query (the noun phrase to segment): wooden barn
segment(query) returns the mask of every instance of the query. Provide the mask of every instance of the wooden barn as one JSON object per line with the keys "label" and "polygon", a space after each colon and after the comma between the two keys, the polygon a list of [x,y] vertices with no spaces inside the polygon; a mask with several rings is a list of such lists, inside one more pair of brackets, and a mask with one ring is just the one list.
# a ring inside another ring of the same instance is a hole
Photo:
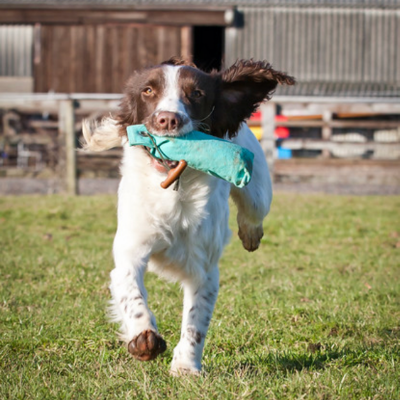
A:
{"label": "wooden barn", "polygon": [[[0,65],[1,89],[41,92],[80,93],[119,93],[125,79],[133,69],[160,62],[170,56],[179,54],[193,58],[195,62],[205,69],[218,68],[222,63],[231,64],[238,58],[269,59],[277,69],[285,69],[298,78],[299,84],[279,95],[328,96],[400,97],[400,3],[396,0],[177,0],[18,0],[10,1],[0,0]],[[4,86],[12,79],[13,85]]]}
{"label": "wooden barn", "polygon": [[[398,0],[111,0],[0,0],[0,107],[3,111],[3,132],[12,132],[8,110],[13,109],[33,110],[43,99],[50,115],[47,127],[57,126],[50,118],[60,107],[49,107],[50,96],[55,101],[69,98],[81,107],[74,116],[78,122],[82,115],[113,106],[131,70],[158,63],[176,54],[190,58],[205,71],[230,65],[238,58],[268,59],[277,69],[285,70],[297,78],[297,86],[278,89],[273,102],[262,108],[262,113],[250,121],[254,132],[261,140],[270,163],[279,158],[291,159],[275,163],[275,176],[294,175],[304,167],[306,179],[315,167],[293,161],[300,158],[328,160],[353,159],[386,159],[391,160],[389,167],[398,170],[400,131],[400,4]],[[103,101],[98,107],[92,105],[86,107],[85,99]],[[340,162],[328,167],[327,174],[340,169]],[[350,167],[346,164],[343,174],[347,175]],[[20,149],[28,150],[20,143]],[[295,162],[295,168],[289,168]]]}
{"label": "wooden barn", "polygon": [[192,5],[187,2],[176,2],[182,5],[169,6],[168,2],[118,1],[55,1],[32,1],[0,2],[0,91],[18,91],[72,93],[120,93],[125,81],[133,70],[161,62],[173,55],[182,55],[189,58],[193,57],[195,62],[206,69],[220,68],[223,54],[225,28],[234,25],[236,12],[232,6],[223,7],[207,6],[200,3]]}

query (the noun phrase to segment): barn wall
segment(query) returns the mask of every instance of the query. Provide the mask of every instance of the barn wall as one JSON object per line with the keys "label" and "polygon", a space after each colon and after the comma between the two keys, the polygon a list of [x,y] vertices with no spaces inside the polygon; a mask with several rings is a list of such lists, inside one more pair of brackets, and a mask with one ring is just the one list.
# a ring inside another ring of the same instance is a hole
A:
{"label": "barn wall", "polygon": [[226,37],[227,66],[238,58],[268,59],[276,68],[290,71],[300,82],[380,82],[399,85],[400,81],[400,9],[313,8],[279,7],[260,8],[256,7],[240,7],[245,19],[243,28],[228,28]]}
{"label": "barn wall", "polygon": [[157,63],[181,52],[181,27],[172,27],[144,25],[105,25],[41,25],[40,30],[40,54],[35,57],[34,73],[35,81],[35,92],[46,92],[50,91],[66,93],[74,92],[93,93],[120,93],[125,82],[133,70]]}

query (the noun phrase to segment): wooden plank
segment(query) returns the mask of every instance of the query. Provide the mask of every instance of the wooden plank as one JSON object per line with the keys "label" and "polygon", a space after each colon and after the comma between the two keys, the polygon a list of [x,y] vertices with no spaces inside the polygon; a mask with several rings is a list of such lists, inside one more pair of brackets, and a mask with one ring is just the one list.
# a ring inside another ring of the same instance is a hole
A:
{"label": "wooden plank", "polygon": [[36,92],[43,92],[43,58],[46,51],[46,43],[44,39],[43,30],[40,24],[35,24],[34,37],[35,57],[33,65],[34,86],[33,90]]}
{"label": "wooden plank", "polygon": [[82,156],[90,158],[104,158],[117,157],[121,157],[123,153],[122,150],[122,145],[120,149],[112,149],[102,152],[92,152],[80,149],[76,150],[78,156]]}
{"label": "wooden plank", "polygon": [[11,95],[0,95],[0,108],[7,110],[16,108],[21,112],[33,112],[57,114],[59,110],[59,101],[77,99],[80,107],[76,110],[76,114],[83,114],[95,111],[103,112],[109,112],[117,110],[120,102],[121,95],[113,96],[109,94],[101,94],[99,98],[93,97],[96,95],[90,94],[85,96],[60,94],[52,95],[43,94],[28,96],[26,94],[15,97]]}
{"label": "wooden plank", "polygon": [[376,112],[364,113],[350,113],[340,112],[342,113],[337,113],[336,112],[335,117],[340,119],[343,118],[358,118],[375,117],[381,115],[381,114]]}
{"label": "wooden plank", "polygon": [[131,55],[131,47],[130,42],[131,44],[130,33],[130,27],[122,27],[120,34],[120,68],[119,87],[120,87],[119,91],[122,92],[125,82],[129,76],[131,71],[130,67],[129,67],[131,63],[130,59]]}
{"label": "wooden plank", "polygon": [[[364,112],[365,113],[334,113],[334,117],[339,119],[346,118],[358,118],[375,117],[381,115],[381,113],[373,112],[368,113]],[[307,114],[303,115],[286,115],[284,116],[290,121],[307,120],[322,120],[323,118],[323,114],[308,115]]]}
{"label": "wooden plank", "polygon": [[115,48],[114,49],[113,26],[106,26],[105,29],[104,43],[104,47],[103,56],[101,62],[103,63],[103,67],[101,81],[101,87],[99,91],[113,93],[112,86],[112,81],[113,71],[112,58],[114,54]]}
{"label": "wooden plank", "polygon": [[132,43],[131,60],[131,64],[132,72],[134,71],[132,70],[140,69],[141,64],[140,55],[141,57],[140,51],[141,47],[139,42],[138,27],[136,26],[132,26]]}
{"label": "wooden plank", "polygon": [[190,26],[185,26],[181,28],[181,48],[180,53],[184,58],[189,60],[192,61],[193,55],[193,28]]}
{"label": "wooden plank", "polygon": [[335,113],[352,113],[350,114],[365,113],[394,114],[400,113],[400,98],[378,97],[374,98],[358,97],[353,98],[341,97],[322,97],[316,96],[312,97],[296,96],[274,96],[271,102],[278,104],[282,107],[282,114],[287,116],[304,115],[308,114],[312,115],[321,114],[327,109]]}
{"label": "wooden plank", "polygon": [[146,51],[146,61],[144,67],[148,67],[149,66],[158,64],[160,61],[158,57],[159,51],[157,44],[158,32],[160,27],[145,26],[140,28],[144,31],[144,44]]}
{"label": "wooden plank", "polygon": [[53,77],[55,73],[53,62],[54,33],[53,27],[49,26],[43,26],[44,31],[46,36],[47,46],[47,52],[44,57],[43,74],[43,84],[42,88],[43,92],[47,92],[52,91]]}
{"label": "wooden plank", "polygon": [[87,66],[89,69],[85,70],[85,66],[87,63],[88,57],[85,46],[86,27],[82,26],[76,26],[74,32],[74,38],[76,41],[75,59],[76,69],[76,74],[71,92],[85,91],[85,82],[91,74],[92,69],[92,65]]}
{"label": "wooden plank", "polygon": [[176,27],[165,26],[157,28],[157,47],[158,45],[157,54],[157,63],[160,63],[174,56],[181,55],[181,29]]}
{"label": "wooden plank", "polygon": [[58,123],[57,121],[45,120],[32,120],[30,121],[29,122],[29,126],[33,128],[38,128],[53,129],[57,129],[58,127]]}
{"label": "wooden plank", "polygon": [[167,56],[168,50],[167,48],[168,44],[168,29],[164,26],[162,27],[157,28],[157,35],[156,42],[157,50],[158,62],[162,62],[162,60],[168,59],[168,54]]}
{"label": "wooden plank", "polygon": [[66,26],[53,26],[52,32],[51,65],[48,66],[48,70],[53,70],[53,75],[47,91],[52,90],[56,92],[67,93],[72,92],[69,79],[71,75],[71,28]]}
{"label": "wooden plank", "polygon": [[[79,41],[78,26],[74,25],[69,27],[68,27],[70,35],[70,43],[68,65],[69,63],[69,69],[68,73],[65,77],[68,83],[68,88],[67,92],[71,93],[79,90],[79,81],[81,78],[79,64],[83,61],[79,59],[79,52],[78,48],[83,44]],[[64,55],[60,54],[59,56],[61,57]]]}
{"label": "wooden plank", "polygon": [[351,105],[357,106],[358,105],[369,105],[372,110],[374,105],[381,105],[381,104],[397,106],[397,109],[400,109],[399,98],[393,97],[336,97],[314,96],[282,96],[276,95],[269,101],[280,104],[286,104],[309,105],[323,104],[326,107],[332,107],[332,109],[343,109],[343,112],[351,112],[348,107]]}
{"label": "wooden plank", "polygon": [[382,160],[335,158],[336,159],[308,158],[294,158],[285,160],[276,160],[274,174],[276,181],[293,182],[303,182],[328,185],[336,183],[352,185],[374,184],[379,185],[386,184],[388,185],[399,186],[400,182],[400,160]]}
{"label": "wooden plank", "polygon": [[[383,129],[398,128],[400,125],[400,121],[370,121],[348,120],[333,120],[329,122],[329,126],[333,128],[354,128],[377,129]],[[322,128],[327,125],[324,121],[312,120],[290,120],[288,121],[276,121],[276,126],[293,127],[302,127],[307,128],[318,127]]]}
{"label": "wooden plank", "polygon": [[119,42],[119,46],[118,55],[119,64],[117,68],[118,77],[118,81],[116,84],[114,92],[117,93],[122,93],[126,79],[126,68],[125,66],[127,62],[127,51],[126,47],[127,43],[127,35],[128,27],[121,25],[118,28],[117,33]]}
{"label": "wooden plank", "polygon": [[48,85],[48,78],[52,71],[46,71],[49,64],[49,58],[52,52],[48,50],[51,48],[51,35],[48,34],[49,28],[47,27],[41,26],[38,34],[40,42],[40,57],[38,60],[39,62],[34,64],[34,92],[46,92]]}
{"label": "wooden plank", "polygon": [[137,55],[136,60],[137,64],[139,67],[139,69],[146,67],[147,63],[147,51],[145,43],[145,38],[146,34],[144,30],[145,29],[136,28],[137,46]]}
{"label": "wooden plank", "polygon": [[400,169],[400,160],[384,160],[362,159],[332,159],[326,160],[318,158],[305,158],[301,159],[291,158],[293,159],[277,160],[275,165],[280,168],[285,169],[286,167],[291,169],[296,167],[300,168],[304,167],[316,171],[320,168],[326,167],[330,169],[333,168],[356,168],[365,166],[370,167],[387,169],[385,168],[391,168]]}
{"label": "wooden plank", "polygon": [[108,48],[110,52],[108,55],[108,62],[111,67],[110,73],[108,76],[111,86],[110,92],[122,92],[122,77],[121,52],[123,51],[122,47],[121,38],[121,28],[118,26],[112,26],[108,29],[110,30],[109,35],[110,40],[108,44],[109,46]]}
{"label": "wooden plank", "polygon": [[5,93],[9,93],[16,92],[14,93],[23,92],[28,93],[33,92],[34,82],[33,78],[31,77],[4,76],[0,76],[0,92]]}
{"label": "wooden plank", "polygon": [[59,142],[60,146],[59,163],[58,167],[60,176],[64,178],[65,186],[65,192],[69,195],[77,195],[76,157],[75,144],[75,132],[74,103],[72,100],[60,101],[59,116]]}
{"label": "wooden plank", "polygon": [[[49,43],[46,55],[36,69],[37,85],[36,90],[61,92],[68,93],[90,91],[101,93],[121,93],[125,82],[133,70],[156,64],[180,52],[180,29],[175,27],[154,27],[144,26],[136,27],[121,25],[109,25],[102,27],[71,25],[73,26],[57,26],[43,27],[44,41]],[[162,36],[161,46],[157,41]],[[135,48],[137,43],[140,48]]]}
{"label": "wooden plank", "polygon": [[275,126],[276,107],[277,106],[273,103],[268,102],[261,105],[263,135],[261,139],[261,146],[264,152],[271,174],[273,171],[274,165],[274,161],[276,157],[275,140],[274,134],[276,125]]}
{"label": "wooden plank", "polygon": [[85,32],[83,40],[84,42],[84,55],[83,53],[84,60],[82,64],[82,73],[85,79],[83,79],[82,90],[86,92],[96,92],[96,75],[94,71],[96,70],[96,27],[92,25],[85,25]]}
{"label": "wooden plank", "polygon": [[335,120],[331,122],[331,126],[335,128],[344,128],[348,127],[355,128],[378,129],[383,129],[396,128],[400,127],[400,121],[361,121],[345,120],[341,121],[339,120]]}
{"label": "wooden plank", "polygon": [[136,28],[132,26],[129,26],[128,31],[128,37],[129,39],[128,44],[129,54],[128,52],[128,57],[127,72],[124,77],[124,86],[127,80],[137,67],[137,39]]}
{"label": "wooden plank", "polygon": [[52,143],[53,143],[53,138],[49,135],[36,134],[28,133],[18,133],[18,135],[13,136],[9,136],[7,139],[7,143],[11,144],[16,145],[20,142],[22,142],[26,145],[36,144],[37,145],[48,145]]}
{"label": "wooden plank", "polygon": [[105,27],[101,25],[96,26],[96,42],[95,63],[93,71],[95,75],[95,88],[94,92],[99,93],[104,93],[103,87],[103,83],[105,59]]}
{"label": "wooden plank", "polygon": [[[326,141],[327,141],[331,140],[332,132],[332,112],[329,110],[325,110],[323,113],[323,120],[322,135],[322,139]],[[322,156],[325,158],[329,158],[331,154],[329,149],[323,149],[322,152]]]}
{"label": "wooden plank", "polygon": [[114,9],[109,9],[83,8],[71,7],[66,9],[60,10],[60,5],[55,8],[21,9],[10,7],[5,8],[1,8],[0,17],[0,23],[13,23],[30,24],[34,23],[51,24],[91,24],[114,23],[134,23],[185,26],[190,25],[215,26],[229,26],[232,22],[225,19],[226,8],[218,10],[207,10],[206,8],[185,10],[179,9],[163,9],[159,7],[155,10],[132,10],[132,7],[122,11]]}
{"label": "wooden plank", "polygon": [[340,149],[346,149],[350,150],[354,149],[366,151],[384,150],[387,149],[389,150],[395,148],[400,150],[400,142],[390,143],[386,143],[369,141],[361,143],[351,142],[342,142],[328,141],[313,139],[297,139],[289,138],[287,139],[281,139],[281,147],[288,149],[295,150],[323,150],[334,151]]}

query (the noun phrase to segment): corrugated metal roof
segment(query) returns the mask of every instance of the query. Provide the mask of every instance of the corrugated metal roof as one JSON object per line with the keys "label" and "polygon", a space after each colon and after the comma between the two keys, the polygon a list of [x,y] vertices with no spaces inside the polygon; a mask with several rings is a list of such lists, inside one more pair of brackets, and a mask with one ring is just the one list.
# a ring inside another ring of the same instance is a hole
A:
{"label": "corrugated metal roof", "polygon": [[183,7],[194,6],[262,6],[266,7],[277,6],[305,6],[354,7],[400,7],[399,0],[11,0],[0,0],[0,5],[20,6],[24,5],[37,6],[58,6],[62,5],[79,6],[89,5],[110,6],[125,6],[129,5],[136,6],[155,6],[159,5],[166,6],[181,6]]}

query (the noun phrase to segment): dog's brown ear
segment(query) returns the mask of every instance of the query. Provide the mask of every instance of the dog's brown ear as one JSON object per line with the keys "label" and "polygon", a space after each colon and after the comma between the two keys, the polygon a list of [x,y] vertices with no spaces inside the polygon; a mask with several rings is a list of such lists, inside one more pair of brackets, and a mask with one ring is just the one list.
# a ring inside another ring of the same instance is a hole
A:
{"label": "dog's brown ear", "polygon": [[283,72],[274,70],[271,65],[265,61],[239,60],[225,71],[216,74],[217,79],[220,79],[220,87],[218,100],[217,100],[213,117],[212,131],[214,135],[222,137],[227,133],[231,137],[235,135],[239,128],[240,124],[256,110],[262,101],[270,99],[278,84],[284,84],[291,85],[295,84],[295,79]]}
{"label": "dog's brown ear", "polygon": [[169,59],[161,63],[163,64],[160,65],[165,65],[184,66],[190,66],[196,68],[196,65],[191,61],[190,60],[180,56],[174,56]]}
{"label": "dog's brown ear", "polygon": [[116,116],[116,120],[118,124],[119,128],[119,136],[126,136],[126,128],[131,125],[134,125],[138,123],[137,106],[136,99],[137,81],[137,74],[135,73],[128,81],[125,88],[125,94],[120,104],[118,113]]}

